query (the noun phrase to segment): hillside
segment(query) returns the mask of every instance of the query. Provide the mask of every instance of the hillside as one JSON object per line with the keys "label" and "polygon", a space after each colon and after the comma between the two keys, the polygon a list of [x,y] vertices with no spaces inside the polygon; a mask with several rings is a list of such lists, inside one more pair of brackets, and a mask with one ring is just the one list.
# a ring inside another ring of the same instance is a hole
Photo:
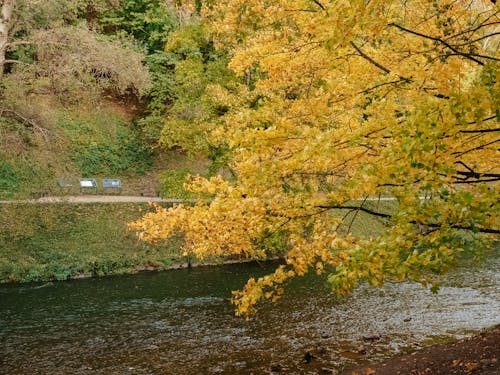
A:
{"label": "hillside", "polygon": [[177,8],[172,3],[159,0],[121,1],[48,1],[41,3],[30,0],[2,2],[0,22],[0,199],[34,198],[46,195],[73,194],[79,192],[58,189],[57,180],[63,178],[76,182],[78,178],[120,178],[123,182],[123,193],[135,195],[155,195],[172,193],[162,182],[161,172],[173,170],[166,178],[174,191],[181,190],[183,177],[188,173],[207,173],[209,147],[205,138],[206,123],[210,123],[211,111],[217,111],[203,96],[207,85],[216,79],[226,80],[226,60],[216,52],[196,13]]}
{"label": "hillside", "polygon": [[136,113],[130,104],[108,100],[96,108],[85,108],[71,109],[59,108],[48,100],[45,104],[47,108],[52,108],[44,113],[46,126],[43,131],[27,127],[22,123],[0,116],[0,199],[13,199],[34,198],[47,195],[58,195],[79,194],[78,187],[61,189],[57,184],[58,179],[64,178],[76,183],[78,178],[121,178],[123,185],[122,194],[156,196],[161,192],[161,175],[165,170],[178,169],[189,171],[193,173],[206,173],[207,162],[201,159],[191,158],[179,150],[161,150],[146,143],[136,123]]}

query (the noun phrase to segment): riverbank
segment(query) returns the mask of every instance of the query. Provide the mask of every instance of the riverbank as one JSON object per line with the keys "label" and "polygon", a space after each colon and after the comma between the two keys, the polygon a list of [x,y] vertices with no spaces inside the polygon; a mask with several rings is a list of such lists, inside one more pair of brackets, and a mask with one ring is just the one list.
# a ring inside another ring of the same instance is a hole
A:
{"label": "riverbank", "polygon": [[55,204],[37,204],[15,203],[0,206],[0,282],[45,282],[114,274],[133,273],[148,270],[166,270],[175,263],[184,260],[180,250],[181,238],[160,242],[154,245],[139,241],[135,233],[127,230],[127,223],[136,219],[149,210],[147,203],[61,203]]}
{"label": "riverbank", "polygon": [[[34,200],[10,201],[0,202],[0,233],[0,283],[31,282],[43,282],[76,279],[108,275],[183,268],[188,266],[218,264],[243,261],[240,259],[206,259],[202,262],[183,256],[181,251],[182,241],[181,237],[150,244],[138,240],[136,233],[127,230],[127,224],[139,218],[151,209],[147,202],[151,201],[166,207],[179,202],[179,199],[168,199],[134,196],[108,196],[86,195],[84,196],[45,197]],[[355,221],[347,218],[350,230],[360,235],[373,236],[381,232],[384,225],[383,220],[360,213]],[[389,210],[394,202],[389,201],[367,202],[383,206]]]}
{"label": "riverbank", "polygon": [[436,345],[401,356],[395,357],[383,362],[367,366],[359,367],[343,372],[342,375],[395,375],[399,374],[425,375],[429,374],[442,375],[476,374],[481,375],[495,375],[500,373],[500,324],[474,336],[442,344]]}
{"label": "riverbank", "polygon": [[[48,201],[42,198],[36,202],[24,201],[0,205],[0,283],[47,282],[89,278],[100,276],[171,270],[192,267],[248,262],[251,259],[235,258],[209,258],[201,261],[181,254],[182,238],[178,237],[152,244],[140,241],[135,232],[127,230],[127,224],[140,217],[152,208],[137,196],[137,201],[130,201],[128,197],[106,197],[107,200],[86,201],[84,196],[66,201],[62,198]],[[158,199],[155,203],[166,206],[176,203],[176,200],[164,200]]]}

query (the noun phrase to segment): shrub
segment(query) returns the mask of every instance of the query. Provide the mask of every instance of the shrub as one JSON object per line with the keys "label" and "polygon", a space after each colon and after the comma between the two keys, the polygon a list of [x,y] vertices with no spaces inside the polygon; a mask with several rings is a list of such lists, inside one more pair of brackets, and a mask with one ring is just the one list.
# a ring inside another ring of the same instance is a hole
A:
{"label": "shrub", "polygon": [[7,199],[11,198],[14,192],[18,189],[19,183],[19,179],[12,165],[4,161],[0,160],[0,199]]}
{"label": "shrub", "polygon": [[185,169],[181,169],[179,170],[170,170],[163,173],[160,177],[160,193],[162,197],[169,198],[179,198],[186,199],[190,197],[190,193],[184,189],[184,184],[186,177],[189,173],[189,171]]}

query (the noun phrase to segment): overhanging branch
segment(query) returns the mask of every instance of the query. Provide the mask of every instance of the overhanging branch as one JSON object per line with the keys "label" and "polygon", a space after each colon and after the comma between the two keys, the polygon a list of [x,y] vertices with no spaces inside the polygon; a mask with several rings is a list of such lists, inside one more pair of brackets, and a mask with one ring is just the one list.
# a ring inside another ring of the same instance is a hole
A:
{"label": "overhanging branch", "polygon": [[[323,209],[329,209],[352,210],[358,210],[369,214],[373,216],[391,219],[392,215],[375,211],[361,206],[343,205],[322,205],[316,207]],[[459,230],[464,230],[483,233],[492,234],[500,234],[500,230],[496,229],[472,226],[450,225],[449,228]],[[443,224],[431,223],[426,223],[418,222],[415,220],[413,220],[408,223],[437,229],[443,227]]]}
{"label": "overhanging branch", "polygon": [[[417,31],[409,29],[395,23],[389,23],[388,26],[392,26],[397,28],[402,31],[409,33],[416,36],[435,41],[443,45],[452,51],[456,54],[464,57],[482,66],[484,65],[484,62],[474,57],[474,54],[464,52],[459,50],[449,43],[444,40],[440,38],[431,36],[432,35],[427,35]],[[481,56],[479,57],[496,60],[497,59],[489,56]]]}
{"label": "overhanging branch", "polygon": [[353,48],[365,59],[378,68],[387,74],[390,74],[391,72],[390,70],[379,63],[365,53],[352,41],[350,43]]}

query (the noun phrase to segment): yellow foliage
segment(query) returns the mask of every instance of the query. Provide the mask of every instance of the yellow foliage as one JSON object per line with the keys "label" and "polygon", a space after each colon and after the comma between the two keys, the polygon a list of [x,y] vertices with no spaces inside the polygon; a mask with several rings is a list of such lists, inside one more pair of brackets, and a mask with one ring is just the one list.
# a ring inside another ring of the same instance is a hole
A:
{"label": "yellow foliage", "polygon": [[[231,167],[238,179],[232,180],[195,178],[188,187],[201,195],[195,207],[179,206],[147,215],[131,225],[146,240],[167,237],[177,230],[186,234],[186,250],[198,256],[243,254],[248,257],[266,257],[271,252],[264,244],[269,236],[281,234],[285,237],[284,262],[272,275],[249,280],[243,290],[232,294],[238,314],[249,316],[261,298],[278,299],[283,291],[278,287],[291,277],[302,276],[311,269],[319,274],[326,273],[336,292],[350,292],[362,279],[379,286],[386,280],[428,280],[426,274],[444,272],[464,244],[466,231],[471,239],[499,234],[498,204],[500,171],[498,145],[498,118],[500,99],[499,59],[494,25],[498,23],[498,6],[484,2],[411,0],[333,1],[286,0],[224,0],[205,10],[205,17],[216,37],[216,44],[231,49],[230,68],[242,77],[242,85],[233,92],[211,89],[217,99],[231,108],[211,135],[213,142],[227,142],[231,149]],[[387,219],[388,229],[378,237],[368,240],[349,233],[348,213],[362,212]],[[380,212],[374,199],[380,196],[398,200],[391,212]]]}

